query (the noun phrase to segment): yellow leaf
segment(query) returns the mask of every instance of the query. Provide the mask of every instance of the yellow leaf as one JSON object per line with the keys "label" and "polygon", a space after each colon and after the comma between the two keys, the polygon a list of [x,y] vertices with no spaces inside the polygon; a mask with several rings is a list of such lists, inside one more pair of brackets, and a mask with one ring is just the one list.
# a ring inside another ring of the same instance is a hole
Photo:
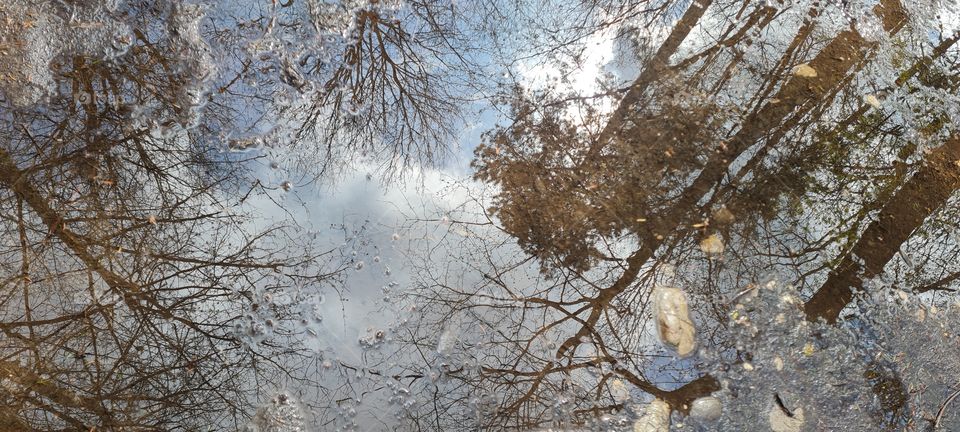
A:
{"label": "yellow leaf", "polygon": [[714,212],[712,216],[714,221],[721,225],[728,225],[734,222],[736,218],[734,214],[725,206],[722,206]]}
{"label": "yellow leaf", "polygon": [[711,234],[711,235],[703,239],[700,243],[700,247],[703,252],[709,255],[714,255],[723,253],[725,247],[723,242],[721,238],[715,234]]}

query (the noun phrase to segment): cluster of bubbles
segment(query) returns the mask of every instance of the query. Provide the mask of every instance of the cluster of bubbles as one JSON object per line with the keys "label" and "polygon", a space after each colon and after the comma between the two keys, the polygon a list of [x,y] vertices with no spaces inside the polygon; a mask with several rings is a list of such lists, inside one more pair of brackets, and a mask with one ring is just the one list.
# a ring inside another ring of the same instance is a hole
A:
{"label": "cluster of bubbles", "polygon": [[174,108],[177,122],[187,128],[194,126],[200,121],[200,110],[205,106],[209,96],[208,91],[217,71],[209,47],[200,34],[200,24],[205,14],[204,8],[200,5],[178,2],[173,4],[167,22],[167,27],[169,50],[173,55],[172,62],[182,80],[177,89],[176,102]]}
{"label": "cluster of bubbles", "polygon": [[276,306],[273,294],[269,293],[258,293],[243,315],[237,319],[234,325],[234,335],[240,343],[249,348],[254,349],[274,334],[278,326],[278,319],[275,315]]}
{"label": "cluster of bubbles", "polygon": [[[389,303],[393,302],[393,295],[396,289],[399,285],[399,283],[395,281],[391,281],[385,285],[381,287],[381,293],[383,294],[382,301],[385,303]],[[389,276],[389,267],[385,271],[385,275]]]}
{"label": "cluster of bubbles", "polygon": [[[103,60],[110,60],[125,53],[133,43],[131,28],[110,16],[116,7],[112,2],[94,1],[67,4],[59,2],[13,0],[0,3],[0,52],[0,90],[15,107],[27,107],[38,103],[54,92],[56,85],[50,63],[58,57],[81,56]],[[90,103],[92,95],[80,93],[81,103]]]}
{"label": "cluster of bubbles", "polygon": [[267,137],[261,136],[250,136],[246,137],[242,137],[228,138],[224,141],[226,142],[228,151],[240,153],[247,152],[260,149],[267,146],[269,141],[268,141]]}
{"label": "cluster of bubbles", "polygon": [[297,400],[287,392],[279,392],[266,403],[259,408],[249,423],[243,428],[243,432],[304,432],[308,430],[303,412]]}
{"label": "cluster of bubbles", "polygon": [[389,405],[397,407],[394,413],[395,417],[399,420],[405,417],[405,413],[411,411],[416,407],[417,401],[415,397],[411,393],[410,389],[394,382],[388,382],[387,387],[390,393],[390,397],[387,401]]}
{"label": "cluster of bubbles", "polygon": [[357,431],[359,427],[357,421],[358,412],[353,400],[348,399],[338,404],[336,411],[337,412],[335,432],[348,432]]}
{"label": "cluster of bubbles", "polygon": [[[688,430],[756,430],[758,424],[777,432],[796,432],[815,429],[861,431],[930,427],[941,403],[948,397],[955,382],[943,374],[930,372],[956,370],[960,365],[956,330],[957,308],[942,311],[924,305],[915,297],[891,288],[875,289],[860,299],[856,307],[861,309],[836,325],[808,322],[802,308],[803,304],[793,288],[776,282],[756,287],[739,298],[730,315],[730,328],[736,354],[700,352],[705,357],[715,359],[712,373],[720,382],[722,389],[714,395],[717,400],[706,400],[696,407],[699,414],[683,419]],[[941,426],[960,417],[952,415],[952,419],[940,419]]]}
{"label": "cluster of bubbles", "polygon": [[482,393],[469,398],[467,405],[467,414],[472,418],[478,421],[482,421],[485,417],[495,416],[499,409],[500,404],[498,399],[495,396],[488,393]]}
{"label": "cluster of bubbles", "polygon": [[366,329],[365,335],[361,336],[358,342],[361,347],[365,349],[378,349],[385,343],[388,341],[388,334],[386,330],[371,327]]}
{"label": "cluster of bubbles", "polygon": [[[960,396],[954,371],[960,370],[960,303],[934,305],[931,298],[903,292],[894,284],[871,279],[852,305],[853,312],[843,316],[837,324],[808,321],[795,288],[774,281],[749,287],[735,297],[728,326],[732,344],[728,350],[699,349],[699,356],[722,387],[717,393],[693,400],[686,415],[672,410],[664,401],[656,400],[642,406],[633,404],[626,384],[616,379],[607,382],[611,396],[626,409],[596,417],[588,426],[592,430],[642,432],[740,430],[770,430],[776,432],[819,430],[869,431],[882,430],[954,430],[960,427],[960,406],[949,405]],[[553,418],[559,423],[570,417],[574,399],[561,394],[554,403]],[[660,334],[664,343],[676,349],[676,343]]]}
{"label": "cluster of bubbles", "polygon": [[301,331],[309,338],[316,338],[322,333],[323,329],[322,325],[323,317],[320,308],[325,299],[321,294],[317,296],[313,296],[298,303],[297,323]]}
{"label": "cluster of bubbles", "polygon": [[615,432],[616,431],[622,431],[627,432],[634,428],[629,415],[623,414],[604,414],[593,419],[586,425],[590,430]]}
{"label": "cluster of bubbles", "polygon": [[[77,57],[88,58],[88,64],[116,61],[129,51],[136,41],[131,27],[121,19],[125,12],[115,1],[101,0],[78,2],[60,2],[50,1],[30,2],[15,0],[0,5],[0,63],[0,91],[11,105],[18,108],[28,108],[39,104],[57,92],[56,63]],[[165,16],[163,27],[147,31],[147,37],[159,36],[150,42],[153,49],[162,49],[164,71],[172,76],[162,100],[141,100],[129,105],[125,104],[122,96],[102,94],[74,88],[72,94],[75,104],[88,105],[103,102],[118,108],[122,105],[129,119],[126,129],[147,129],[158,138],[170,138],[179,131],[199,126],[202,110],[210,96],[209,90],[216,76],[216,68],[210,47],[201,35],[200,26],[206,11],[201,5],[184,2],[171,2],[160,9]]]}
{"label": "cluster of bubbles", "polygon": [[[298,7],[272,11],[263,32],[249,38],[244,48],[247,58],[257,65],[256,69],[261,73],[269,73],[282,85],[275,89],[274,101],[279,107],[290,108],[313,100],[317,94],[330,92],[349,93],[349,85],[342,81],[331,84],[328,74],[342,67],[350,69],[359,65],[341,61],[345,49],[358,39],[360,30],[362,20],[375,15],[378,19],[392,19],[402,6],[402,2],[393,0],[348,0],[335,2],[317,1],[305,2],[307,10],[303,11]],[[364,105],[347,96],[339,106],[346,114],[353,115],[359,114]],[[261,84],[254,74],[248,74],[248,85],[255,87]],[[307,15],[306,19],[310,24],[309,32],[299,28],[304,19],[301,13]]]}
{"label": "cluster of bubbles", "polygon": [[576,396],[567,392],[560,392],[554,400],[550,412],[551,418],[554,423],[563,424],[567,424],[574,418],[573,414],[576,406],[575,401]]}
{"label": "cluster of bubbles", "polygon": [[392,16],[403,6],[403,2],[398,0],[388,0],[384,1],[372,0],[345,0],[337,2],[310,2],[309,7],[309,12],[313,26],[319,34],[329,35],[338,35],[344,38],[349,38],[356,31],[356,16],[358,11],[367,11],[382,16],[388,17]]}

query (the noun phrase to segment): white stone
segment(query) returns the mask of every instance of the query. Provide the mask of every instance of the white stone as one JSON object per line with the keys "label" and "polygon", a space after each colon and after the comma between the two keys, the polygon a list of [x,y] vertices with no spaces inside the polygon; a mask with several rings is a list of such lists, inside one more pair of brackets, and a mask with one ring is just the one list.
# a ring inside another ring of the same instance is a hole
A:
{"label": "white stone", "polygon": [[633,426],[634,432],[669,432],[671,410],[668,404],[662,400],[656,399],[647,406],[643,416],[636,420]]}
{"label": "white stone", "polygon": [[714,421],[720,418],[722,409],[722,404],[718,398],[711,396],[707,396],[696,399],[691,403],[690,416],[697,419],[705,421]]}
{"label": "white stone", "polygon": [[777,405],[773,404],[769,412],[768,418],[772,432],[801,432],[804,423],[803,408],[797,408],[791,417]]}
{"label": "white stone", "polygon": [[696,332],[695,326],[689,317],[688,305],[685,293],[681,289],[672,287],[657,287],[654,292],[654,301],[658,331],[661,341],[666,345],[675,350],[678,355],[682,357],[689,355],[695,350],[696,344],[695,338]]}

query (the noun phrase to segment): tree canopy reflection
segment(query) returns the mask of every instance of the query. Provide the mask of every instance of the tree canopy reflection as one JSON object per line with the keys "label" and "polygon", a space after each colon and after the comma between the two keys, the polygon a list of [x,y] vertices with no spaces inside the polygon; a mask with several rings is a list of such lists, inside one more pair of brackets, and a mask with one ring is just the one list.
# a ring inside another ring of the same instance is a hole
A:
{"label": "tree canopy reflection", "polygon": [[[630,0],[526,1],[251,0],[242,2],[44,1],[35,4],[17,0],[0,6],[0,90],[3,98],[0,158],[0,386],[0,428],[14,430],[775,430],[951,430],[960,424],[956,399],[958,242],[956,189],[960,188],[957,75],[960,17],[949,2],[855,1]],[[351,193],[344,180],[367,168],[386,187],[403,187],[449,169],[463,149],[473,150],[470,175],[457,177],[436,195],[453,204],[446,208],[391,202],[402,221],[383,235],[359,219],[319,229],[303,213],[331,211],[316,197]],[[326,298],[346,302],[375,295],[385,325],[350,323],[362,329],[355,340],[344,340],[326,323]],[[600,45],[612,47],[614,60],[594,65]],[[377,293],[365,271],[390,280]],[[486,126],[479,140],[468,132],[478,123]]]}

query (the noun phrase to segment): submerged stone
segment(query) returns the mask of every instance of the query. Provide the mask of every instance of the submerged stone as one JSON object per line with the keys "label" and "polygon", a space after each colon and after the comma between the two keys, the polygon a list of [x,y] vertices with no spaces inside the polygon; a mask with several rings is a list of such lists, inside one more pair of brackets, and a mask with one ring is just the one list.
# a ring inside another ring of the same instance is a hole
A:
{"label": "submerged stone", "polygon": [[681,358],[690,355],[696,347],[696,330],[695,326],[689,317],[688,305],[686,295],[681,289],[672,287],[658,287],[654,292],[654,297],[657,325],[658,330],[661,341],[675,351]]}

